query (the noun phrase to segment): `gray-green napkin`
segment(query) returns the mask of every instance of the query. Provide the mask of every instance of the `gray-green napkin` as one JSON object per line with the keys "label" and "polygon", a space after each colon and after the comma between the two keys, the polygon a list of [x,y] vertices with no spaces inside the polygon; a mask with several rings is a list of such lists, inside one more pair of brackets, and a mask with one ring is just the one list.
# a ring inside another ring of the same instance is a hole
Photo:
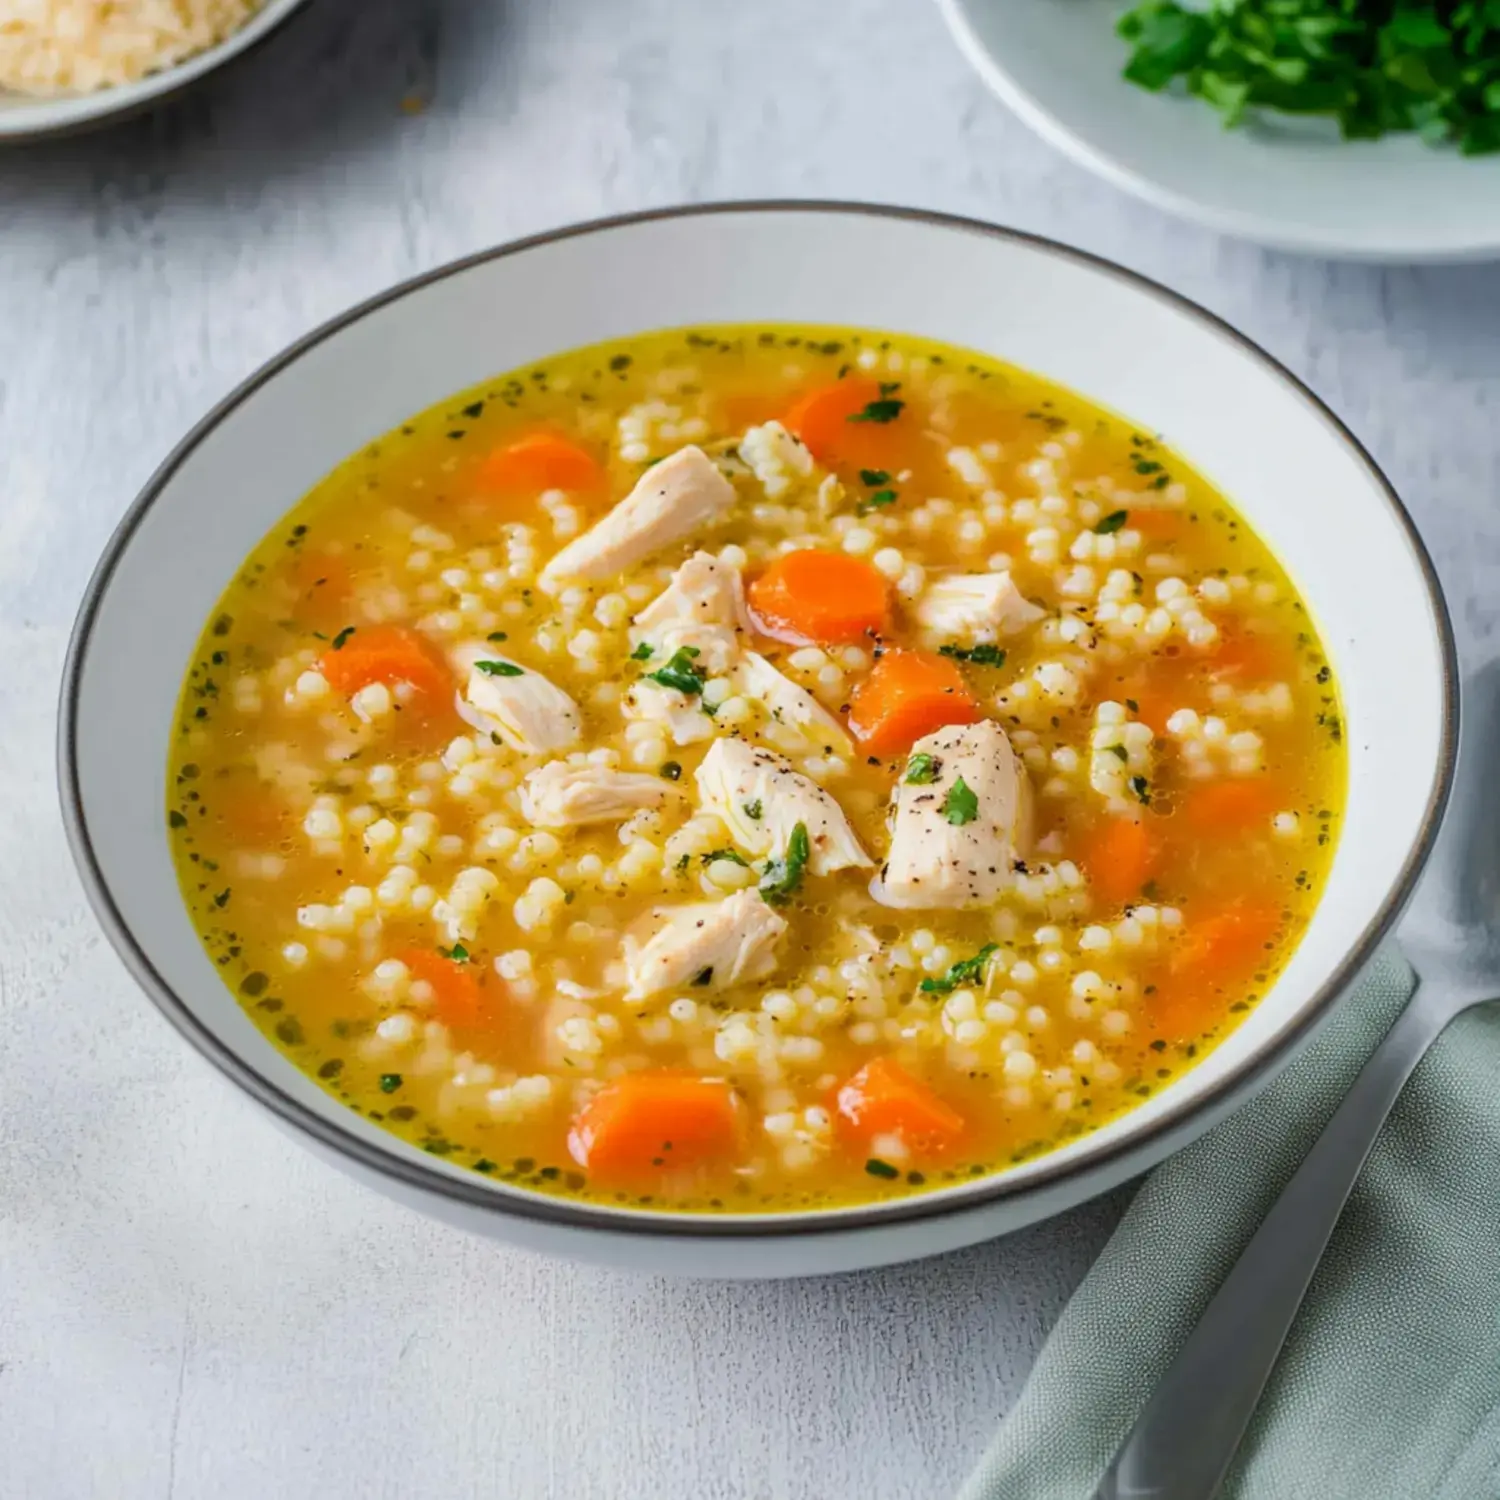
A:
{"label": "gray-green napkin", "polygon": [[[1223,1491],[1228,1500],[1492,1500],[1500,1496],[1500,1013],[1489,1005],[1460,1016],[1423,1062],[1402,1095],[1353,1193]],[[1061,1316],[1019,1400],[961,1494],[961,1500],[1087,1500],[1158,1377],[1253,1230],[1404,1003],[1414,981],[1393,950],[1378,957],[1305,1053],[1262,1096],[1148,1177],[1111,1240]]]}

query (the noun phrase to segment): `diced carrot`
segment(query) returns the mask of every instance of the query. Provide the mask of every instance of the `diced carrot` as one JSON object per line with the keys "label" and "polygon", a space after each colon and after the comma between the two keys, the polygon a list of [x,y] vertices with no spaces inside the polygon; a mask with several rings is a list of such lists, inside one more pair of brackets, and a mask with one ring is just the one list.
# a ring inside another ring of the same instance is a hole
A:
{"label": "diced carrot", "polygon": [[883,575],[869,564],[844,553],[807,549],[780,556],[748,586],[747,599],[759,630],[780,640],[825,644],[855,642],[880,633],[889,621],[888,583]]}
{"label": "diced carrot", "polygon": [[1170,967],[1174,976],[1190,978],[1204,984],[1223,985],[1247,976],[1265,961],[1269,947],[1285,923],[1281,908],[1246,898],[1204,918],[1187,918],[1184,935],[1171,956]]}
{"label": "diced carrot", "polygon": [[955,1145],[965,1133],[965,1118],[928,1087],[890,1058],[875,1058],[863,1066],[836,1091],[836,1109],[844,1130],[865,1148],[877,1135],[899,1136],[911,1153],[934,1156]]}
{"label": "diced carrot", "polygon": [[1144,816],[1138,819],[1127,817],[1113,817],[1096,826],[1082,857],[1092,889],[1102,900],[1111,905],[1122,905],[1141,896],[1143,887],[1152,876],[1161,853]]}
{"label": "diced carrot", "polygon": [[945,658],[925,652],[892,649],[883,653],[868,676],[857,685],[852,694],[849,728],[867,751],[881,756],[907,751],[916,740],[945,726],[970,724],[981,718],[979,707],[957,665]]}
{"label": "diced carrot", "polygon": [[[910,435],[916,428],[904,410],[884,421],[867,418],[873,403],[900,399],[897,387],[870,379],[852,376],[806,393],[795,402],[783,418],[784,425],[800,439],[820,462],[828,466],[859,466],[896,470],[906,467],[912,455]],[[874,414],[883,415],[885,410],[875,405]]]}
{"label": "diced carrot", "polygon": [[1289,799],[1286,790],[1279,782],[1258,778],[1227,780],[1196,787],[1181,797],[1177,815],[1196,833],[1223,835],[1245,831],[1258,823],[1266,825],[1276,812],[1285,808]]}
{"label": "diced carrot", "polygon": [[336,692],[348,696],[375,682],[393,685],[404,681],[435,699],[452,690],[452,677],[445,663],[424,637],[407,628],[383,625],[351,629],[341,642],[323,653],[318,662],[319,670]]}
{"label": "diced carrot", "polygon": [[458,961],[428,949],[414,947],[402,952],[401,957],[414,980],[424,981],[432,990],[432,1014],[446,1026],[468,1030],[495,1021],[498,993],[491,995],[487,974],[468,961]]}
{"label": "diced carrot", "polygon": [[538,431],[492,451],[480,464],[476,476],[478,487],[485,492],[503,494],[537,494],[550,489],[578,492],[590,492],[601,488],[605,477],[601,466],[588,451],[565,437],[549,431]]}
{"label": "diced carrot", "polygon": [[668,1069],[627,1073],[604,1086],[575,1118],[569,1136],[569,1150],[577,1162],[595,1176],[626,1178],[735,1158],[740,1144],[740,1109],[729,1083]]}
{"label": "diced carrot", "polygon": [[1135,717],[1147,725],[1158,735],[1165,734],[1167,721],[1177,710],[1185,705],[1181,700],[1181,694],[1174,695],[1162,689],[1142,688],[1137,695],[1130,695],[1129,701],[1135,705]]}
{"label": "diced carrot", "polygon": [[1283,677],[1289,673],[1292,664],[1283,646],[1267,636],[1232,628],[1226,630],[1207,660],[1208,669],[1216,676],[1227,677],[1243,683],[1264,682]]}

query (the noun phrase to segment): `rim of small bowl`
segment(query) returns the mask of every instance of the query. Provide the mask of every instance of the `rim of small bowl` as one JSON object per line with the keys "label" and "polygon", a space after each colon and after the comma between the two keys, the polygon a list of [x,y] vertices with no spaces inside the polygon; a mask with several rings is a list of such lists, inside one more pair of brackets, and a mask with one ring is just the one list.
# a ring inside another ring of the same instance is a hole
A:
{"label": "rim of small bowl", "polygon": [[1210,206],[1192,194],[1167,185],[1124,162],[1069,123],[1067,118],[1029,91],[980,36],[971,16],[976,0],[937,0],[938,8],[960,52],[993,94],[1037,135],[1100,178],[1156,208],[1219,233],[1292,254],[1332,257],[1342,261],[1384,264],[1396,263],[1455,264],[1491,259],[1500,248],[1500,235],[1425,240],[1418,243],[1378,243],[1306,229],[1291,220],[1254,211]]}
{"label": "rim of small bowl", "polygon": [[[1398,494],[1363,445],[1303,381],[1237,329],[1189,299],[1110,260],[1037,234],[930,210],[833,200],[767,199],[669,207],[588,220],[516,240],[457,259],[405,280],[327,320],[255,371],[197,422],[150,478],[114,531],[84,592],[64,663],[58,718],[57,766],[65,834],[91,907],[128,971],[163,1015],[219,1071],[301,1135],[396,1184],[497,1215],[648,1237],[718,1239],[827,1234],[966,1214],[1004,1198],[1018,1202],[1129,1156],[1249,1089],[1282,1062],[1356,977],[1394,925],[1430,853],[1451,785],[1456,760],[1459,705],[1457,657],[1449,613],[1431,558]],[[76,750],[76,719],[82,672],[100,602],[136,529],[192,451],[243,402],[308,351],[388,304],[488,261],[574,238],[655,221],[710,215],[763,213],[844,214],[923,223],[943,230],[998,238],[1078,263],[1193,317],[1206,331],[1227,340],[1290,388],[1366,468],[1400,527],[1423,581],[1442,659],[1442,736],[1424,817],[1417,837],[1354,945],[1285,1029],[1215,1085],[1176,1103],[1148,1126],[1101,1146],[1084,1137],[1067,1163],[1035,1158],[1023,1183],[1003,1170],[950,1187],[876,1204],[803,1211],[707,1214],[620,1208],[537,1193],[481,1178],[472,1183],[353,1134],[337,1115],[325,1117],[286,1093],[204,1024],[157,970],[120,913],[95,856],[84,813]]]}
{"label": "rim of small bowl", "polygon": [[22,100],[0,110],[0,147],[66,138],[127,120],[171,101],[205,77],[233,61],[250,56],[307,6],[309,0],[266,0],[261,9],[250,16],[241,27],[217,43],[178,62],[136,80],[85,93],[31,96],[3,90],[6,100]]}

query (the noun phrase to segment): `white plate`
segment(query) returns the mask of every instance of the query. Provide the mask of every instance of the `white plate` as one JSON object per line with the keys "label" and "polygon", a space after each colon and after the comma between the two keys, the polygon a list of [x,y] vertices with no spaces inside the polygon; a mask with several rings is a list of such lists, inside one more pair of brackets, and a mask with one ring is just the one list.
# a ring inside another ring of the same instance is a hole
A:
{"label": "white plate", "polygon": [[303,4],[305,0],[268,0],[246,25],[220,43],[171,67],[131,83],[84,94],[39,98],[0,89],[0,145],[72,133],[136,113],[168,97],[263,40]]}
{"label": "white plate", "polygon": [[1346,258],[1401,262],[1482,259],[1500,254],[1500,156],[1467,158],[1402,135],[1369,142],[1343,142],[1328,122],[1264,122],[1228,131],[1210,107],[1186,96],[1145,92],[1120,76],[1129,48],[1114,32],[1115,19],[1128,7],[1124,0],[938,0],[958,44],[992,90],[1039,134],[1101,176],[1157,206],[1221,232],[1289,250]]}
{"label": "white plate", "polygon": [[[111,941],[170,1022],[271,1115],[355,1177],[452,1222],[522,1244],[630,1265],[697,1274],[771,1275],[850,1269],[958,1247],[1052,1214],[1137,1174],[1223,1117],[1291,1057],[1389,929],[1426,854],[1451,773],[1456,714],[1451,633],[1430,564],[1402,507],[1359,444],[1295,378],[1223,323],[1139,276],[1051,242],[935,214],[786,202],[673,211],[580,226],[476,256],[397,287],[319,329],[249,379],[184,439],[125,517],[87,593],[66,667],[59,743],[65,819],[85,885]],[[1047,1155],[924,1197],[809,1214],[658,1214],[544,1197],[478,1176],[421,1151],[344,1108],[269,1043],[231,995],[195,933],[178,890],[165,825],[164,784],[178,689],[204,620],[251,547],[331,466],[413,413],[479,381],[566,349],[660,328],[771,321],[878,327],[963,344],[1042,372],[1160,432],[1225,491],[1276,551],[1311,607],[1341,686],[1351,773],[1347,809],[1325,895],[1288,967],[1239,1029],[1188,1073],[1126,1115]]]}

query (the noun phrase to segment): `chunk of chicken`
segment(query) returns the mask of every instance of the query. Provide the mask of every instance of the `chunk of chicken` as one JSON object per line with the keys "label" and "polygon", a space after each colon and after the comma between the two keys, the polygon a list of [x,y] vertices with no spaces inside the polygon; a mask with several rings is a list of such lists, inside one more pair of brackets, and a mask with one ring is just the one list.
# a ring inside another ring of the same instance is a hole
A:
{"label": "chunk of chicken", "polygon": [[664,991],[690,986],[716,990],[767,977],[777,965],[776,945],[788,924],[752,890],[744,890],[716,902],[695,903],[657,913],[666,919],[645,943],[627,936],[622,952],[628,978],[627,1001],[637,1001]]}
{"label": "chunk of chicken", "polygon": [[[1001,725],[989,720],[968,725],[946,727],[915,742],[911,757],[930,756],[933,780],[915,785],[904,776],[896,787],[891,847],[885,867],[870,889],[873,897],[886,906],[909,909],[960,908],[988,905],[1012,883],[1015,863],[1030,845],[1032,789]],[[952,795],[960,779],[970,795]]]}
{"label": "chunk of chicken", "polygon": [[774,719],[804,732],[819,744],[844,753],[850,750],[851,742],[844,725],[809,692],[783,674],[769,661],[757,653],[748,651],[743,654],[735,674],[736,689],[741,695],[760,702]]}
{"label": "chunk of chicken", "polygon": [[810,845],[809,871],[821,876],[846,868],[867,868],[874,863],[863,849],[836,800],[778,754],[735,739],[720,739],[711,746],[696,772],[696,780],[705,808],[715,813],[730,830],[737,844],[757,856],[783,853],[797,824],[805,825]]}
{"label": "chunk of chicken", "polygon": [[538,768],[526,777],[521,788],[522,812],[531,824],[538,827],[561,828],[622,821],[640,810],[659,807],[674,793],[670,785],[657,775],[626,772],[594,764],[570,766],[560,761]]}
{"label": "chunk of chicken", "polygon": [[582,721],[577,705],[568,694],[530,667],[524,667],[482,645],[469,645],[454,653],[454,659],[469,675],[456,701],[457,711],[464,720],[487,735],[497,735],[506,746],[527,756],[567,750],[579,741]]}
{"label": "chunk of chicken", "polygon": [[737,654],[742,633],[748,629],[740,571],[706,552],[699,551],[677,568],[667,589],[635,616],[630,636],[632,645],[650,644],[655,659],[666,659],[683,647],[692,647],[700,652],[699,664],[712,676],[727,670]]}
{"label": "chunk of chicken", "polygon": [[595,580],[616,576],[658,551],[718,519],[734,503],[735,489],[699,447],[689,445],[648,469],[629,494],[585,534],[571,542],[549,561],[541,575],[544,580],[568,579]]}
{"label": "chunk of chicken", "polygon": [[1046,611],[1031,603],[1020,593],[1008,571],[975,574],[955,574],[935,579],[916,602],[914,616],[921,627],[949,638],[988,642],[1014,635],[1045,616]]}
{"label": "chunk of chicken", "polygon": [[675,745],[682,746],[700,742],[714,736],[715,728],[712,718],[704,711],[700,697],[685,694],[644,678],[630,687],[621,700],[621,707],[626,717],[632,720],[659,723],[667,729]]}

